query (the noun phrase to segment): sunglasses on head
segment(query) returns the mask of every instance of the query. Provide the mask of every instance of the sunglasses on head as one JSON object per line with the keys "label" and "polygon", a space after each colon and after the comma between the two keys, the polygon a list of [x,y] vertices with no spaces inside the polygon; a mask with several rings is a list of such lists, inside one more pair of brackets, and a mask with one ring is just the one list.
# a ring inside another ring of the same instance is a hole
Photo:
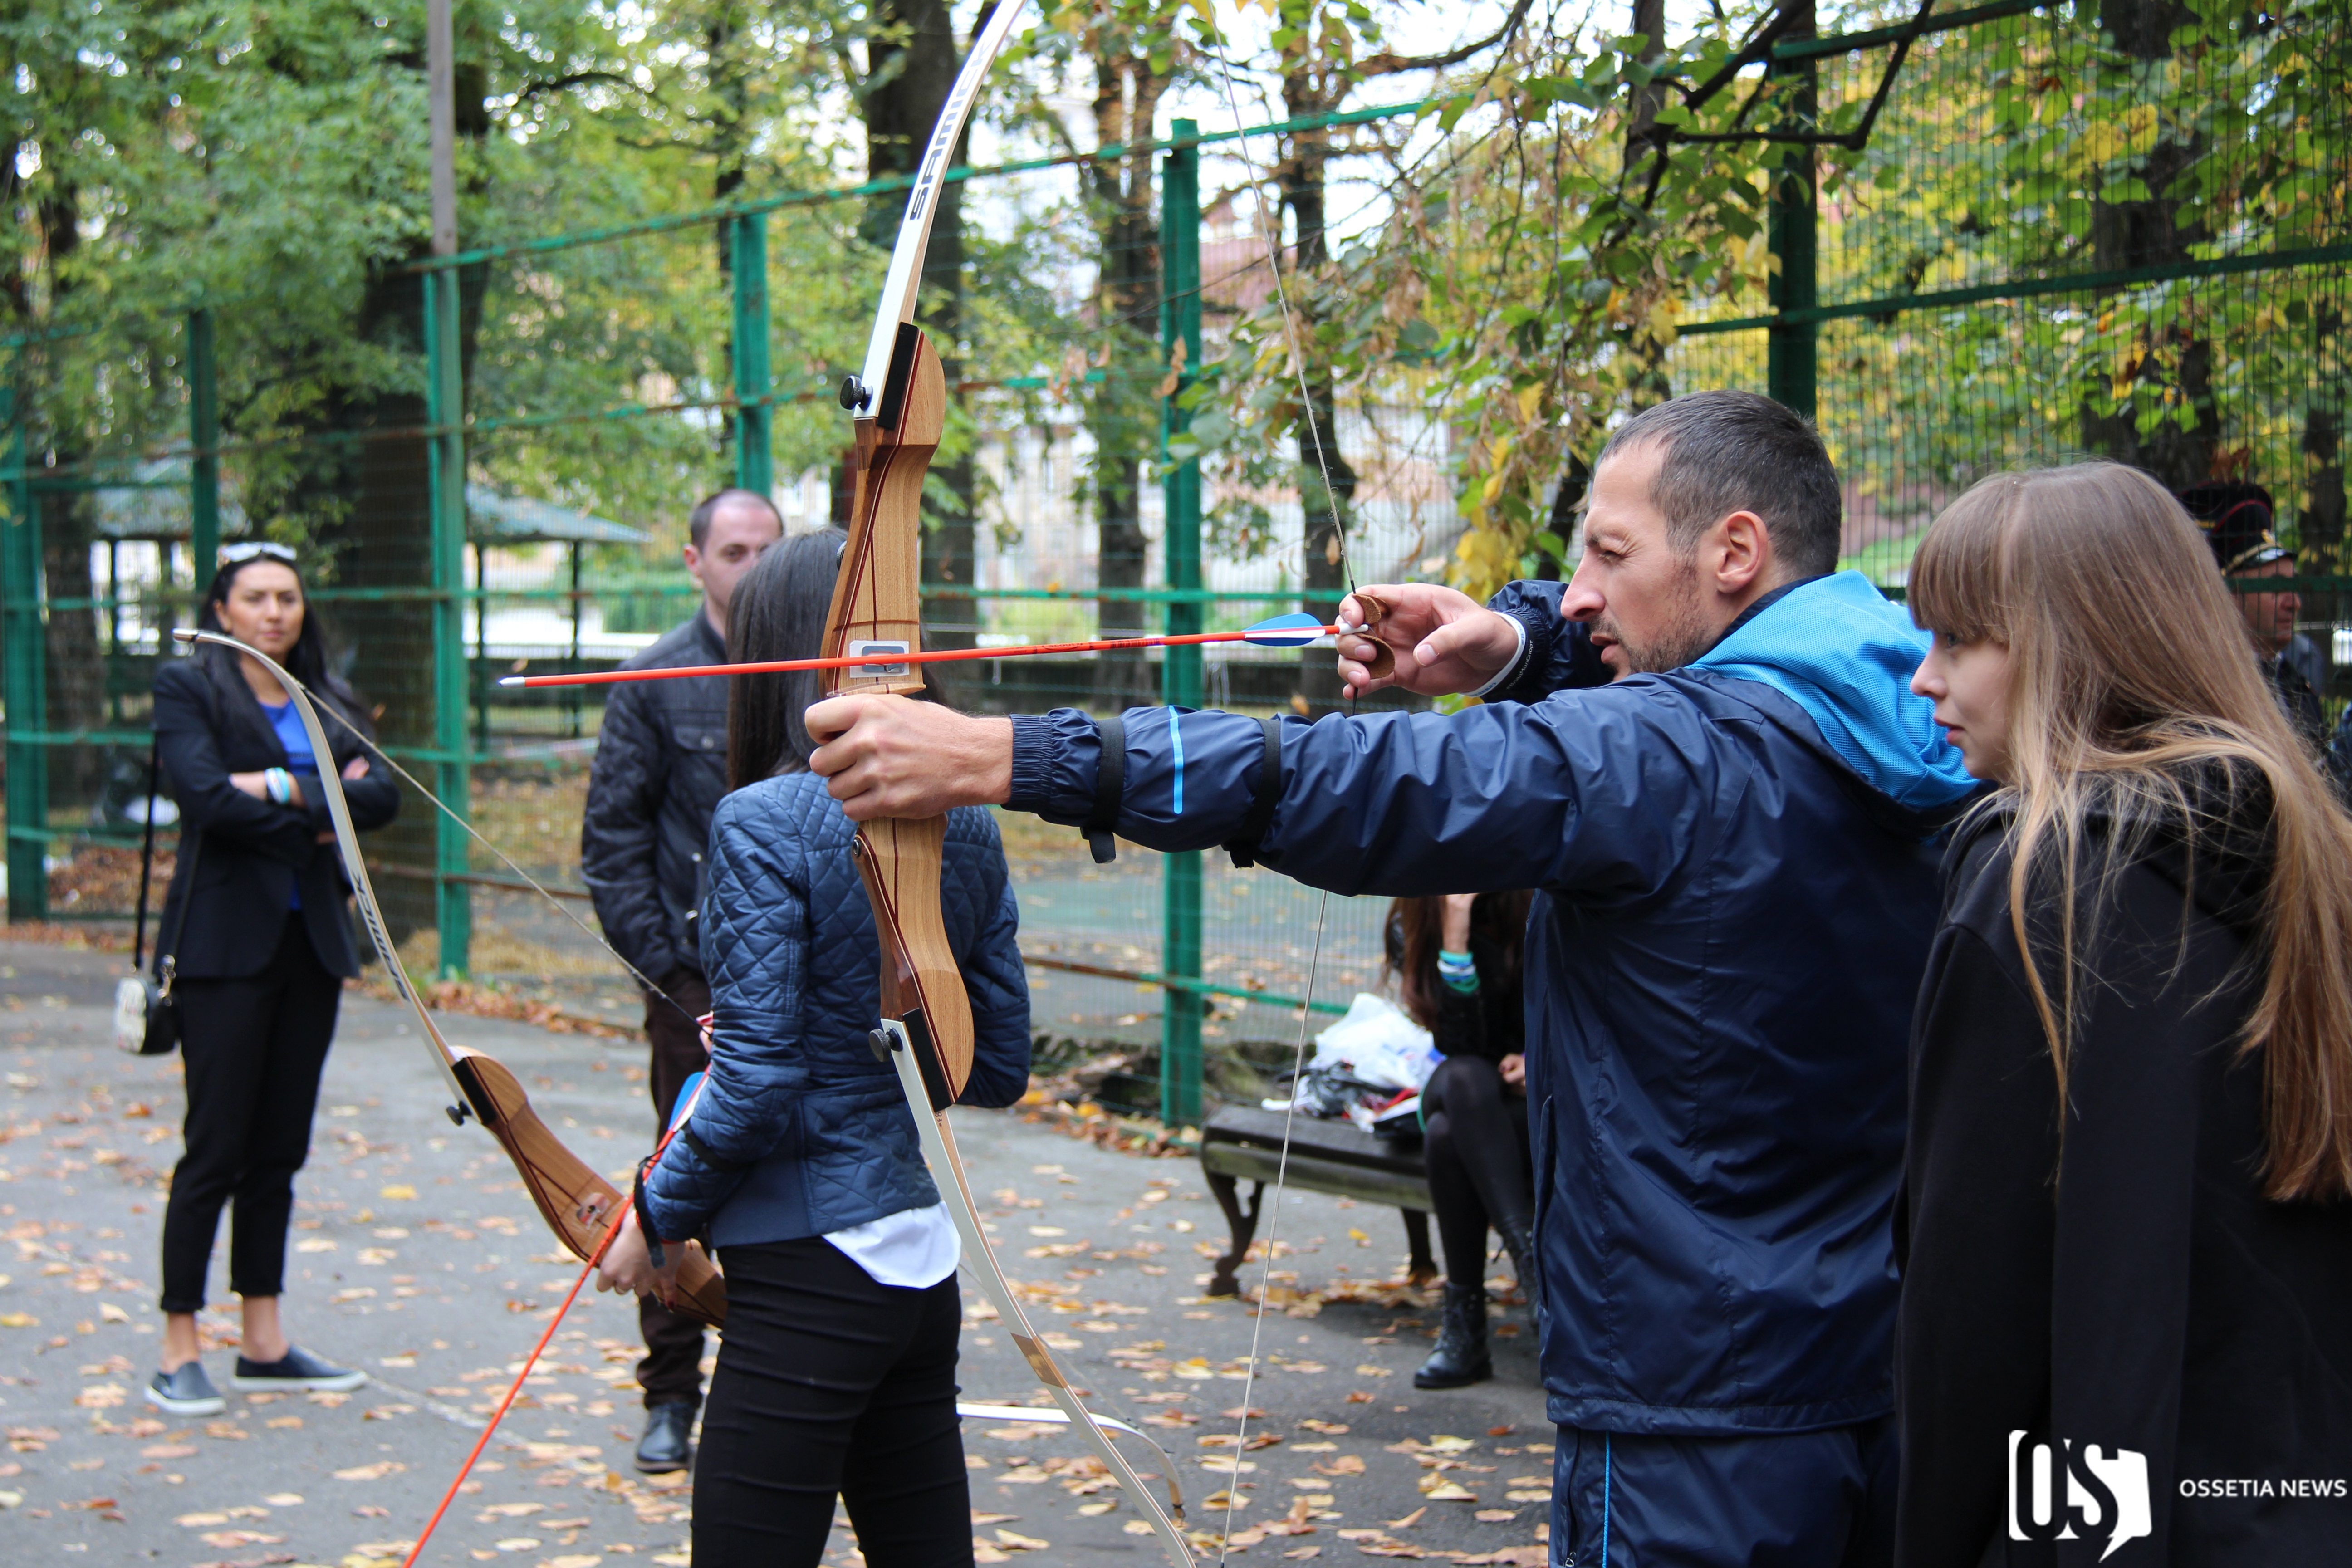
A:
{"label": "sunglasses on head", "polygon": [[250,542],[220,547],[218,553],[219,564],[239,564],[260,557],[293,564],[297,559],[296,552],[289,547],[271,542]]}

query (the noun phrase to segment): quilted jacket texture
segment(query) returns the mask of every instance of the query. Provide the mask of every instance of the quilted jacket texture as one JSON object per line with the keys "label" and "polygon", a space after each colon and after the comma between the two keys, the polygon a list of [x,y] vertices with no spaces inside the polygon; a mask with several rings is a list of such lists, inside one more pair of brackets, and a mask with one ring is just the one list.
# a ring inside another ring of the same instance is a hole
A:
{"label": "quilted jacket texture", "polygon": [[[709,1160],[680,1136],[646,1177],[647,1204],[657,1232],[669,1238],[708,1232],[718,1248],[820,1236],[939,1202],[896,1071],[873,1057],[866,1037],[877,1024],[879,945],[870,907],[852,855],[855,828],[815,775],[793,773],[728,795],[713,816],[701,924],[701,961],[712,988],[714,1041],[707,1084],[688,1124]],[[961,808],[948,818],[940,898],[947,932],[970,994],[976,1035],[975,1063],[961,1103],[992,1108],[1013,1104],[1026,1089],[1030,1054],[1028,991],[1017,942],[1018,911],[995,822],[982,808]]]}
{"label": "quilted jacket texture", "polygon": [[[697,912],[703,889],[703,861],[711,813],[726,791],[727,679],[722,676],[625,683],[611,689],[601,726],[582,829],[582,870],[605,938],[644,976],[657,983],[674,971],[697,964]],[[725,646],[699,607],[691,618],[622,665],[626,669],[677,668],[724,662]]]}

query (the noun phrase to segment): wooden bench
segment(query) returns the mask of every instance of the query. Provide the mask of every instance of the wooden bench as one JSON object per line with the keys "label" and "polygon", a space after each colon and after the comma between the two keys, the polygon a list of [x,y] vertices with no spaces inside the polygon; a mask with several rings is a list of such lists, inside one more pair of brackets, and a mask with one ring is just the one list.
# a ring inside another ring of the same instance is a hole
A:
{"label": "wooden bench", "polygon": [[[1206,1294],[1214,1297],[1239,1295],[1238,1270],[1255,1235],[1265,1189],[1280,1176],[1285,1187],[1331,1194],[1401,1210],[1410,1249],[1409,1278],[1418,1285],[1438,1275],[1430,1249],[1428,1222],[1432,1203],[1420,1148],[1402,1151],[1347,1121],[1319,1119],[1237,1106],[1218,1110],[1203,1126],[1199,1158],[1207,1184],[1230,1224],[1231,1247],[1216,1263]],[[1239,1196],[1238,1182],[1246,1179],[1255,1184],[1245,1207]],[[1283,1154],[1286,1127],[1290,1137],[1286,1170]]]}

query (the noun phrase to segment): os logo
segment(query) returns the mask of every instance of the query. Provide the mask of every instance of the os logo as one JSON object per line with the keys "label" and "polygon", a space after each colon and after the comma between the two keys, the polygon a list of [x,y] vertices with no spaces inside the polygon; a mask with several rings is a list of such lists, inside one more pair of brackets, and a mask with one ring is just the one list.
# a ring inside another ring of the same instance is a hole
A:
{"label": "os logo", "polygon": [[2054,1451],[2050,1444],[2030,1440],[2022,1429],[2010,1433],[2009,1538],[2021,1542],[2046,1542],[2107,1534],[2108,1543],[2099,1561],[2104,1562],[2129,1541],[2151,1535],[2152,1526],[2145,1455],[2132,1450],[2101,1448],[2062,1439]]}

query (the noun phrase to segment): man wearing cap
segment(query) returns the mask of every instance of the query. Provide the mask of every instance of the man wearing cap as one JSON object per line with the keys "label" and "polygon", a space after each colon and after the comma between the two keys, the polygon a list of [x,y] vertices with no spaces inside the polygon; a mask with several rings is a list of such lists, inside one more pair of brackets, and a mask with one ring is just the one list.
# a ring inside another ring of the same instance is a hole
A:
{"label": "man wearing cap", "polygon": [[[2314,752],[2327,748],[2329,736],[2316,682],[2326,672],[2318,649],[2294,628],[2303,601],[2294,590],[2238,591],[2236,599],[2263,668],[2288,717]],[[2182,490],[2179,500],[2205,534],[2225,577],[2235,580],[2295,577],[2297,567],[2294,552],[2277,542],[2273,529],[2273,502],[2269,491],[2258,485],[2241,481],[2212,481]]]}

